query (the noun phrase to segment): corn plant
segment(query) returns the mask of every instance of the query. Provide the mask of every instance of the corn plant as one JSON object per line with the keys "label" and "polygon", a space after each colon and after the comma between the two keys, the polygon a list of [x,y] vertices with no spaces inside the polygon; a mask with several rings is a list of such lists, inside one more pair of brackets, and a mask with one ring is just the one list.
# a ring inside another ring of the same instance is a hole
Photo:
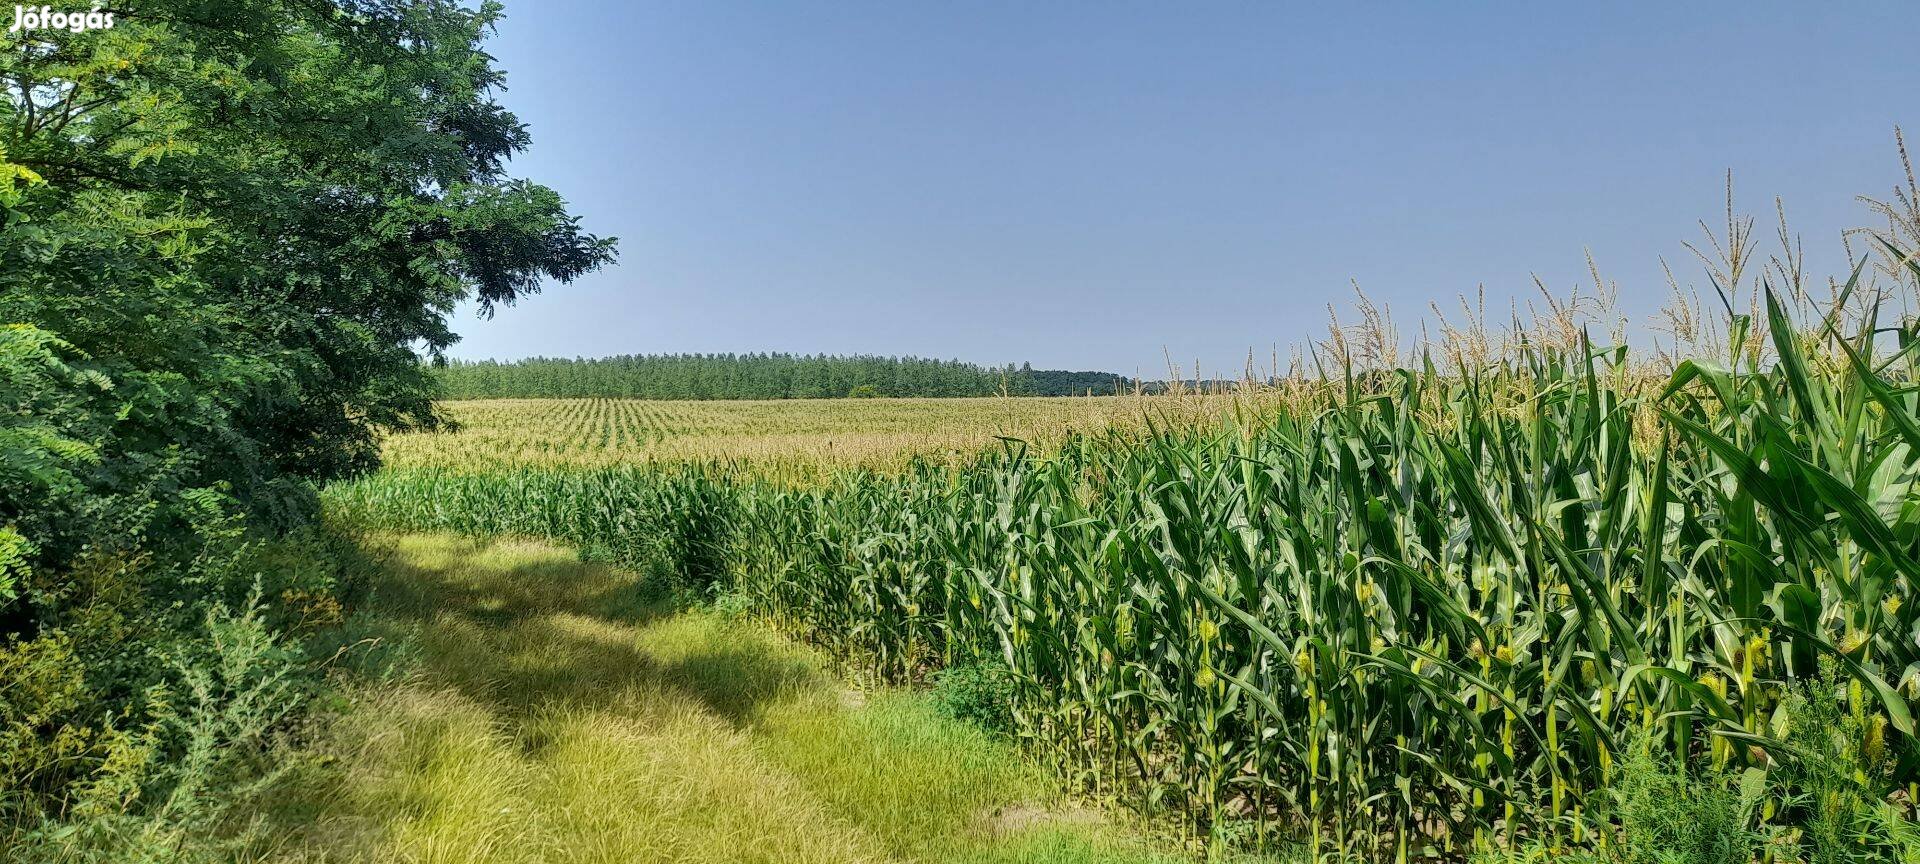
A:
{"label": "corn plant", "polygon": [[[1723,772],[1774,772],[1797,757],[1784,739],[1790,695],[1828,664],[1841,673],[1834,698],[1869,731],[1878,769],[1854,778],[1871,800],[1913,800],[1920,769],[1912,719],[1920,669],[1920,497],[1914,486],[1920,455],[1919,327],[1862,293],[1864,263],[1819,312],[1807,313],[1804,290],[1764,285],[1752,314],[1728,314],[1722,355],[1692,357],[1658,374],[1624,347],[1596,345],[1580,330],[1523,339],[1478,364],[1422,357],[1410,368],[1384,368],[1335,351],[1322,357],[1330,374],[1245,410],[1146,420],[1123,429],[1063,435],[1042,449],[1009,438],[967,462],[915,460],[892,472],[847,466],[808,483],[785,482],[743,462],[575,469],[399,470],[331,490],[335,509],[398,527],[547,535],[724,586],[756,612],[878,680],[912,681],[939,667],[984,664],[1007,670],[1016,733],[1093,789],[1184,814],[1206,835],[1306,844],[1318,855],[1406,860],[1614,843],[1611,785],[1625,740],[1658,742],[1666,758]],[[1782,786],[1753,818],[1782,825],[1805,816]],[[1886,259],[1920,276],[1909,258],[1890,248]]]}

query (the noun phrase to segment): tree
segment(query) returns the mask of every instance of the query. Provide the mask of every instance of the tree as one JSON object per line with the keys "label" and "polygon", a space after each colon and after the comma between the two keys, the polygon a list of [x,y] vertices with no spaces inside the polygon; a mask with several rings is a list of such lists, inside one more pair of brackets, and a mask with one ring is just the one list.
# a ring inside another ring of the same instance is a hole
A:
{"label": "tree", "polygon": [[156,446],[163,441],[196,457],[188,483],[223,480],[241,500],[292,512],[294,488],[373,467],[376,429],[432,425],[432,382],[416,362],[415,347],[437,356],[456,339],[446,320],[456,301],[474,297],[488,314],[554,279],[566,281],[612,261],[613,242],[584,233],[555,191],[504,174],[506,159],[529,143],[526,129],[494,98],[503,78],[479,44],[502,15],[497,2],[473,11],[439,0],[157,0],[120,15],[113,29],[86,33],[40,31],[0,58],[0,186],[6,186],[6,223],[0,235],[0,321],[43,326],[116,382],[131,423],[113,430]]}
{"label": "tree", "polygon": [[448,397],[456,399],[554,397],[617,397],[662,399],[747,399],[836,398],[862,394],[893,396],[987,396],[999,392],[1001,372],[972,364],[907,357],[760,354],[723,354],[627,355],[596,359],[531,358],[511,363],[451,361],[435,371]]}
{"label": "tree", "polygon": [[[416,351],[437,358],[455,339],[447,320],[456,303],[474,298],[487,313],[556,280],[566,281],[613,261],[614,242],[584,232],[555,191],[505,174],[506,160],[530,142],[525,127],[495,99],[503,78],[480,45],[502,13],[495,2],[467,10],[447,0],[137,0],[108,30],[13,33],[0,55],[0,669],[50,669],[60,684],[7,690],[0,714],[0,817],[85,775],[89,759],[61,750],[42,775],[21,767],[34,739],[102,742],[105,728],[143,728],[150,705],[138,696],[167,674],[162,659],[188,640],[223,586],[206,569],[242,523],[273,530],[300,525],[312,513],[315,483],[374,468],[379,430],[434,425],[434,381]],[[33,693],[58,695],[56,707],[31,703]]]}

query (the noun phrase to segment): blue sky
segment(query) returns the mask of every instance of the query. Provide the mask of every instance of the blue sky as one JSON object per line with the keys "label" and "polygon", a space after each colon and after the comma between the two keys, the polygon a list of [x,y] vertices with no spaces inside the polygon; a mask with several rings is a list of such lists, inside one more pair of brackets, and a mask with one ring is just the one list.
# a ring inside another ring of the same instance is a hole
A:
{"label": "blue sky", "polygon": [[593,231],[622,238],[621,264],[481,320],[461,311],[459,357],[764,350],[896,354],[1159,374],[1166,355],[1226,372],[1323,331],[1327,304],[1349,305],[1353,279],[1412,329],[1428,305],[1486,285],[1490,300],[1533,296],[1533,274],[1559,289],[1585,282],[1589,248],[1636,321],[1647,320],[1667,295],[1658,260],[1705,287],[1681,242],[1699,237],[1698,219],[1720,220],[1725,170],[1733,169],[1740,202],[1772,237],[1773,196],[1780,196],[1816,270],[1840,267],[1838,231],[1871,221],[1854,196],[1886,194],[1900,177],[1892,126],[1920,127],[1910,9],[1902,4],[1324,4],[1324,8],[1263,3],[653,3],[514,0],[492,50],[510,76],[504,101],[533,127],[534,147],[512,169],[560,190]]}

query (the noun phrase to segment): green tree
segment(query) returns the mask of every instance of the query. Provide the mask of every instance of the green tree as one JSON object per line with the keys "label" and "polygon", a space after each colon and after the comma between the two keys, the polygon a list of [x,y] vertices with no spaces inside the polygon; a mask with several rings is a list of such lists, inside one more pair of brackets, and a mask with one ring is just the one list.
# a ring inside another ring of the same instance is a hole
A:
{"label": "green tree", "polygon": [[298,517],[301,481],[329,479],[373,467],[375,429],[433,424],[431,380],[416,363],[416,348],[436,356],[456,339],[446,321],[455,302],[474,297],[485,313],[538,289],[544,279],[568,280],[611,261],[613,243],[582,232],[555,191],[505,175],[505,161],[529,142],[526,128],[494,98],[503,78],[479,45],[502,13],[494,2],[472,11],[441,0],[163,0],[138,4],[109,30],[81,34],[41,31],[0,57],[7,98],[0,106],[0,167],[8,218],[0,240],[0,321],[45,327],[114,382],[126,419],[110,432],[128,451],[176,447],[190,458],[187,483],[217,481],[278,517]]}
{"label": "green tree", "polygon": [[575,398],[732,399],[839,398],[859,392],[901,397],[978,397],[1010,392],[1014,395],[1107,395],[1132,391],[1134,381],[1108,373],[1035,370],[1029,364],[992,368],[955,360],[945,361],[908,357],[762,354],[625,355],[596,359],[533,358],[507,363],[493,361],[449,362],[436,372],[448,397],[461,399],[567,397]]}
{"label": "green tree", "polygon": [[[506,174],[507,159],[530,143],[526,128],[496,100],[503,76],[480,46],[503,13],[492,1],[472,10],[444,0],[135,0],[107,31],[14,33],[0,52],[0,410],[0,670],[35,645],[62,645],[83,683],[61,689],[61,713],[0,697],[0,729],[29,729],[28,739],[90,724],[142,725],[138,692],[163,676],[167,640],[193,639],[218,586],[201,575],[240,517],[260,529],[298,526],[312,513],[315,483],[374,468],[378,430],[433,425],[434,381],[418,354],[438,357],[455,339],[447,320],[456,303],[477,299],[483,313],[611,262],[614,243],[583,231],[555,191]],[[61,780],[7,770],[19,739],[0,747],[0,806],[15,800],[13,783],[56,795]],[[86,760],[63,758],[60,778],[78,777]],[[72,572],[118,579],[111,591]]]}

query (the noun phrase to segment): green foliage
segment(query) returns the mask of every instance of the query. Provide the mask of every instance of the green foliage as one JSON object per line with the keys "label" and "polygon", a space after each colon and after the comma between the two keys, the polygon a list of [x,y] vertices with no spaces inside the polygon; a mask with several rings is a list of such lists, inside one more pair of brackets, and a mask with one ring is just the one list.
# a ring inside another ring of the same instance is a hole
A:
{"label": "green foliage", "polygon": [[[1091,371],[1037,370],[1024,366],[1011,378],[1010,389],[1018,395],[1063,396],[1093,395],[1098,396],[1125,394],[1133,391],[1137,385],[1133,379],[1111,373]],[[1148,389],[1164,389],[1164,385],[1158,386],[1144,382],[1137,382]]]}
{"label": "green foliage", "polygon": [[87,531],[87,479],[100,463],[99,449],[92,441],[102,434],[105,423],[95,412],[112,385],[101,374],[69,364],[72,347],[44,329],[18,324],[0,326],[0,407],[0,475],[0,533],[0,612],[41,556],[44,544],[61,541],[62,527]]}
{"label": "green foliage", "polygon": [[0,150],[0,228],[4,226],[16,217],[14,210],[24,199],[27,188],[44,183],[43,178],[25,166],[8,161],[4,150]]}
{"label": "green foliage", "polygon": [[88,691],[83,669],[76,661],[72,640],[63,634],[46,634],[30,641],[16,640],[0,646],[0,679],[8,683],[0,692],[0,777],[8,777],[8,785],[0,794],[0,816],[12,816],[35,805],[26,795],[30,789],[58,784],[72,777],[72,762],[102,758],[119,743],[120,734],[100,723],[86,724]]}
{"label": "green foliage", "polygon": [[1467,858],[1473,864],[1554,864],[1559,861],[1568,864],[1599,864],[1607,859],[1592,851],[1558,848],[1538,842],[1507,849],[1484,850]]}
{"label": "green foliage", "polygon": [[[0,847],[21,825],[80,850],[139,843],[109,825],[177,825],[180,838],[208,829],[198,812],[241,784],[224,762],[299,701],[280,685],[231,678],[248,668],[274,666],[261,632],[301,633],[338,617],[342,585],[328,557],[298,558],[308,541],[258,542],[299,530],[315,513],[316,483],[373,469],[380,430],[433,426],[433,385],[414,349],[440,354],[454,339],[446,318],[463,298],[488,310],[611,261],[612,243],[582,232],[555,192],[505,174],[506,160],[529,143],[525,128],[495,100],[502,76],[479,46],[502,10],[407,0],[157,0],[140,3],[110,30],[24,34],[0,54],[0,444],[0,666],[20,676],[0,688]],[[255,584],[265,591],[256,610],[207,622],[216,609],[241,608]]]}
{"label": "green foliage", "polygon": [[725,618],[737,620],[750,616],[752,610],[750,598],[738,592],[728,591],[721,591],[714,596],[712,604],[714,611]]}
{"label": "green foliage", "polygon": [[1789,807],[1800,815],[1807,864],[1824,864],[1900,860],[1898,856],[1918,850],[1910,833],[1897,826],[1911,820],[1887,799],[1899,787],[1893,780],[1901,738],[1889,734],[1886,717],[1870,711],[1857,683],[1843,678],[1835,663],[1823,661],[1820,676],[1798,688],[1781,710],[1785,728],[1783,779],[1790,791]]}
{"label": "green foliage", "polygon": [[177,451],[182,483],[224,482],[258,515],[296,521],[301,514],[299,480],[337,477],[372,467],[374,429],[432,424],[431,383],[413,357],[416,343],[437,354],[454,340],[444,320],[456,301],[473,296],[488,310],[537,289],[542,278],[569,279],[610,260],[611,244],[581,232],[554,192],[504,175],[503,162],[528,143],[525,129],[493,99],[501,77],[478,46],[501,10],[406,2],[297,3],[278,0],[148,2],[113,29],[87,34],[54,33],[0,56],[9,99],[0,103],[0,152],[43,182],[25,186],[0,241],[0,321],[35,324],[65,340],[119,391],[104,416],[119,417],[105,451],[117,459]]}
{"label": "green foliage", "polygon": [[16,598],[17,585],[29,572],[29,561],[35,551],[32,543],[24,538],[12,527],[0,528],[0,605]]}
{"label": "green foliage", "polygon": [[932,695],[936,704],[946,716],[974,723],[990,731],[1010,734],[1015,729],[1012,709],[1014,693],[1014,679],[1011,671],[1005,665],[991,662],[976,662],[940,670],[933,679]]}
{"label": "green foliage", "polygon": [[1645,736],[1628,745],[1627,757],[1618,764],[1619,773],[1608,790],[1619,824],[1617,859],[1622,864],[1750,864],[1762,838],[1751,826],[1765,790],[1765,773],[1755,768],[1740,778],[1709,769],[1692,771],[1678,760],[1658,754]]}
{"label": "green foliage", "polygon": [[[1892,345],[1920,345],[1920,322],[1867,314],[1841,339],[1837,324],[1803,338],[1778,314],[1769,347],[1746,336],[1752,318],[1736,318],[1727,362],[1689,362],[1656,381],[1622,349],[1597,349],[1582,339],[1529,341],[1480,365],[1380,372],[1351,368],[1333,381],[1304,382],[1269,415],[1239,417],[1224,426],[1160,424],[1152,434],[1087,435],[1046,454],[1010,443],[957,467],[921,463],[894,474],[851,469],[799,487],[737,464],[576,470],[396,471],[328,490],[339,511],[396,526],[555,537],[643,560],[666,537],[767,618],[883,680],[913,680],[931,666],[1005,663],[1016,732],[1053,762],[1209,827],[1264,813],[1262,843],[1305,842],[1311,855],[1453,857],[1481,851],[1580,846],[1628,822],[1634,854],[1739,858],[1751,790],[1750,768],[1768,771],[1768,826],[1803,831],[1808,852],[1847,840],[1796,800],[1820,781],[1775,768],[1793,745],[1775,718],[1791,715],[1794,690],[1829,657],[1841,677],[1832,697],[1859,724],[1823,723],[1829,734],[1892,754],[1869,797],[1920,781],[1912,724],[1919,574],[1920,498],[1906,464],[1920,433],[1915,351],[1855,364],[1846,352],[1875,332]],[[1645,731],[1658,755],[1611,808],[1623,741]],[[1633,806],[1685,805],[1685,825]]]}
{"label": "green foliage", "polygon": [[534,358],[508,363],[493,361],[451,361],[433,370],[450,399],[518,398],[632,398],[676,400],[905,397],[979,397],[1005,394],[1042,396],[1103,395],[1132,391],[1133,381],[1108,374],[991,367],[913,357],[841,356],[758,353],[730,354],[627,355],[595,359]]}
{"label": "green foliage", "polygon": [[0,841],[17,852],[12,862],[220,862],[248,841],[248,826],[232,824],[239,813],[293,765],[274,742],[286,719],[302,705],[302,658],[266,621],[257,605],[250,605],[237,613],[220,606],[208,612],[203,629],[166,659],[172,675],[148,694],[147,721],[141,728],[107,731],[101,745],[106,755],[99,768],[75,786],[61,813],[43,815],[10,836],[0,822]]}
{"label": "green foliage", "polygon": [[70,838],[88,849],[132,842],[126,832],[183,837],[212,830],[204,821],[221,819],[276,769],[271,739],[287,730],[296,711],[320,685],[315,665],[353,643],[317,642],[308,654],[296,641],[341,622],[339,599],[352,591],[359,562],[345,555],[348,541],[314,530],[270,541],[225,538],[183,569],[158,568],[149,560],[89,559],[61,572],[62,592],[35,586],[62,609],[36,637],[0,640],[0,767],[0,849],[17,836],[48,841]]}

